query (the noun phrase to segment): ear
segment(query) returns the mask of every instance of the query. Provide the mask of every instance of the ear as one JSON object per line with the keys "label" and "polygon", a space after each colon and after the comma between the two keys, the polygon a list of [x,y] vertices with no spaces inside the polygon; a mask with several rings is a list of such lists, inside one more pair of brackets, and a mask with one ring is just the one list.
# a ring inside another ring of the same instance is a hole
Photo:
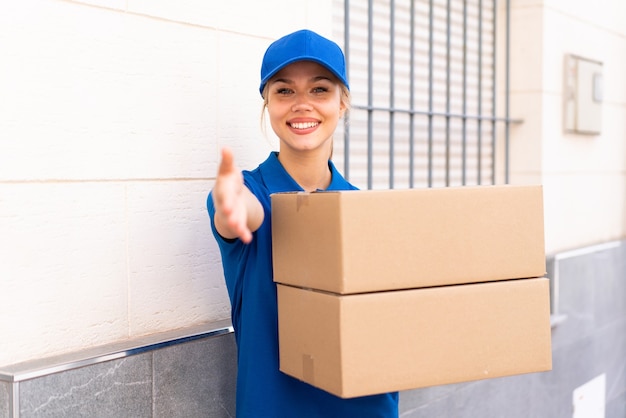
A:
{"label": "ear", "polygon": [[347,108],[343,100],[340,100],[339,115],[340,118],[343,118],[346,112]]}

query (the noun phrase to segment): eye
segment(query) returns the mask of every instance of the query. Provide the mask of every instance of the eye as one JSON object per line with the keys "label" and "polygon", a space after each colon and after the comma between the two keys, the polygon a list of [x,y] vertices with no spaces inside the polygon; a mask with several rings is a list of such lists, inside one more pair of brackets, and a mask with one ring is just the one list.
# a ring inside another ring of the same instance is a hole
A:
{"label": "eye", "polygon": [[285,87],[281,87],[276,89],[276,94],[281,95],[287,95],[293,93],[293,90],[290,89]]}
{"label": "eye", "polygon": [[313,93],[323,93],[328,92],[329,89],[327,87],[321,86],[316,86],[318,87],[314,87],[312,90]]}

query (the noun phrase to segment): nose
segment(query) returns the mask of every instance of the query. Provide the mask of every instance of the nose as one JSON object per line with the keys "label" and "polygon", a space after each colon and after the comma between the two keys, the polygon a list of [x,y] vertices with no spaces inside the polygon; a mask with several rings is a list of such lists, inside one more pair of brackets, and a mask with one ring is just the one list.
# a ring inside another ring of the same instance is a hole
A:
{"label": "nose", "polygon": [[311,110],[311,107],[308,98],[305,94],[301,93],[294,96],[294,100],[292,106],[292,111],[296,112],[297,111],[304,111]]}

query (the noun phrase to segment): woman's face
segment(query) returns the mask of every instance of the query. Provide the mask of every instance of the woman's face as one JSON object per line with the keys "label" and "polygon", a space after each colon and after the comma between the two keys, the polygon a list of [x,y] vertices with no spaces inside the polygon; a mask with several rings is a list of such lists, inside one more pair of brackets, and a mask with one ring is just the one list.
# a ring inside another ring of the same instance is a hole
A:
{"label": "woman's face", "polygon": [[339,120],[345,112],[345,106],[341,98],[341,86],[334,75],[323,66],[309,61],[300,61],[287,66],[280,71],[268,82],[267,95],[267,107],[271,125],[281,142],[281,151],[285,146],[294,151],[305,151],[325,150],[330,155],[333,134],[337,126]]}

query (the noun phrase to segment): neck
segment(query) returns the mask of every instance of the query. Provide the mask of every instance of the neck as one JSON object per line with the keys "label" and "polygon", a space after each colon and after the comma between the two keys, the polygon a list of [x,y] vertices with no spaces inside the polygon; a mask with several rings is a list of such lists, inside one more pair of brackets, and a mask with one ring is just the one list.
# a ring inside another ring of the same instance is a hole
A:
{"label": "neck", "polygon": [[279,160],[285,169],[298,184],[306,191],[325,190],[330,184],[332,175],[328,163],[329,156],[325,153],[309,153],[305,154],[299,153],[292,153],[288,150],[281,150],[278,157]]}

